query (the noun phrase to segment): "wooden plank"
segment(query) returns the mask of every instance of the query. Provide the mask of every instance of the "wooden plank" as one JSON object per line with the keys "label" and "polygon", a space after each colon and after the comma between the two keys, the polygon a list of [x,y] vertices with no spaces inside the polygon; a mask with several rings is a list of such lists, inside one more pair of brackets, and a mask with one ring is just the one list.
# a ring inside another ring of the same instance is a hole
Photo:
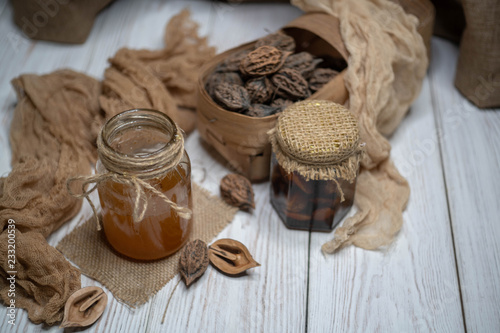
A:
{"label": "wooden plank", "polygon": [[2,46],[0,49],[0,80],[0,107],[2,112],[0,114],[0,153],[2,154],[0,160],[0,175],[6,175],[10,170],[10,160],[11,152],[9,142],[9,135],[8,135],[16,98],[15,94],[10,84],[10,80],[16,76],[22,69],[25,55],[30,52],[33,46],[34,42],[29,42],[21,35],[19,30],[12,22],[12,7],[4,0],[0,6],[1,10],[0,15],[0,43]]}
{"label": "wooden plank", "polygon": [[[251,214],[239,212],[232,223],[217,238],[231,238],[236,239],[247,245],[254,257],[262,266],[250,271],[247,276],[232,278],[223,275],[211,267],[198,282],[188,289],[181,282],[174,293],[166,315],[165,323],[161,326],[161,321],[165,307],[165,301],[171,293],[173,282],[164,288],[152,302],[148,325],[149,331],[196,332],[202,331],[255,332],[302,332],[305,328],[305,315],[308,248],[308,234],[295,232],[285,228],[269,204],[269,183],[254,185],[257,209]],[[210,29],[210,42],[222,51],[242,43],[262,36],[277,29],[298,15],[299,11],[289,6],[283,5],[230,4],[212,3],[213,17],[213,25]],[[187,150],[192,160],[193,168],[193,180],[198,182],[213,193],[218,193],[218,185],[222,177],[229,172],[224,163],[200,145],[198,133],[194,133],[187,141]]]}
{"label": "wooden plank", "polygon": [[[148,327],[153,331],[165,330],[174,332],[225,331],[231,332],[248,331],[252,332],[303,331],[305,327],[305,304],[306,294],[308,233],[294,233],[283,226],[269,204],[269,184],[254,185],[257,209],[251,214],[239,212],[233,221],[217,238],[234,238],[247,245],[254,257],[262,266],[251,270],[246,276],[235,278],[225,276],[211,267],[200,280],[188,289],[181,283],[175,291],[166,316],[165,323],[161,326],[161,321],[165,307],[165,301],[171,293],[172,283],[162,290],[152,302]],[[199,179],[206,172],[206,179],[201,185],[212,190],[219,181],[228,171],[223,165],[216,163],[209,163],[205,170],[197,169],[194,177]],[[197,132],[189,138],[187,148],[193,158],[210,161],[209,153],[199,148]]]}
{"label": "wooden plank", "polygon": [[[87,73],[101,80],[108,60],[119,48],[124,47],[160,49],[163,45],[164,28],[169,19],[187,5],[185,2],[151,2],[121,1],[115,3],[99,15],[87,42],[82,45],[68,45],[30,41],[21,36],[15,26],[11,22],[11,9],[8,5],[1,15],[0,28],[22,39],[19,44],[3,49],[4,53],[0,53],[0,61],[11,66],[1,66],[2,80],[0,84],[0,104],[6,101],[1,114],[2,123],[0,150],[3,154],[0,173],[7,174],[10,169],[10,150],[8,140],[9,126],[16,99],[10,84],[10,79],[22,73],[32,72],[40,74],[50,72],[59,68],[67,67]],[[117,301],[109,294],[109,303],[101,319],[91,329],[102,332],[121,331],[142,332],[146,326],[151,304],[148,303],[138,309],[131,309]],[[79,223],[81,216],[91,216],[90,208],[84,203],[84,208],[75,218],[49,237],[49,244],[54,246]],[[206,34],[210,16],[210,5],[196,2],[197,7],[192,17],[202,24],[201,32]],[[35,325],[30,322],[24,310],[18,310],[16,330],[25,329],[31,332],[44,332],[48,330],[41,325]],[[101,284],[82,275],[82,286],[94,285],[103,287]],[[11,329],[6,321],[0,321],[0,332]],[[0,315],[5,318],[5,307],[0,307]],[[52,327],[47,331],[59,331],[58,327]],[[97,198],[94,194],[94,203]]]}
{"label": "wooden plank", "polygon": [[384,251],[366,251],[351,246],[334,255],[322,256],[320,246],[334,235],[313,233],[311,239],[308,316],[308,332],[428,332],[432,331],[459,332],[464,330],[446,198],[431,101],[430,82],[426,79],[421,93],[410,112],[391,139],[392,155],[396,165],[412,186],[410,200],[404,215],[404,224],[394,243]]}
{"label": "wooden plank", "polygon": [[[500,214],[500,178],[498,174],[500,167],[500,109],[492,110],[480,110],[466,100],[453,86],[454,75],[457,61],[458,48],[450,43],[437,39],[432,45],[435,58],[431,68],[431,82],[433,102],[440,134],[440,142],[456,251],[466,325],[467,329],[472,332],[500,332],[500,246],[498,240],[500,236],[499,218]],[[484,82],[476,91],[477,97],[482,98],[493,92],[489,77],[478,77],[479,82]]]}
{"label": "wooden plank", "polygon": [[[119,48],[127,45],[127,41],[133,27],[130,23],[136,15],[141,16],[152,9],[134,3],[120,2],[120,5],[113,5],[113,10],[106,10],[97,19],[87,42],[82,45],[69,45],[31,41],[24,38],[13,24],[6,26],[1,25],[2,31],[8,31],[12,40],[18,42],[5,50],[0,56],[2,63],[9,63],[11,66],[2,66],[2,77],[0,95],[1,101],[7,101],[2,113],[2,137],[8,138],[9,125],[16,99],[10,84],[10,79],[23,73],[47,73],[60,68],[67,67],[101,78],[104,70],[107,66],[107,58],[113,55]],[[150,304],[136,310],[132,311],[117,301],[113,297],[109,297],[109,303],[101,319],[92,329],[103,331],[108,331],[108,327],[116,328],[125,331],[129,330],[139,332],[143,330]],[[90,216],[89,206],[84,205],[83,209],[74,219],[48,238],[49,244],[55,246],[80,220],[81,216]],[[40,325],[35,325],[28,320],[25,310],[18,310],[16,330],[24,329],[30,332],[60,331],[57,326],[48,329]],[[10,169],[10,151],[8,139],[1,142],[1,150],[9,154],[1,154],[8,157],[2,160],[2,172],[7,173]],[[163,27],[171,16],[177,12],[170,13],[167,9],[163,14],[165,15],[156,34],[149,31],[150,36],[158,36],[160,40],[163,35]],[[82,275],[82,286],[96,285],[102,287],[99,283]],[[11,9],[9,5],[2,14],[2,19],[5,15],[9,20],[0,20],[0,22],[11,22]],[[7,332],[10,328],[6,321],[0,321],[0,331]],[[161,43],[151,43],[150,48],[161,48]],[[5,318],[3,306],[0,313]]]}
{"label": "wooden plank", "polygon": [[[269,204],[268,184],[255,185],[257,208],[253,214],[239,213],[231,225],[219,236],[235,238],[246,244],[262,265],[247,276],[236,278],[229,278],[212,269],[195,285],[187,290],[182,284],[175,290],[164,325],[161,321],[166,304],[175,284],[176,278],[143,306],[137,309],[130,309],[111,297],[103,317],[88,331],[109,332],[116,331],[151,332],[163,330],[190,331],[225,329],[260,331],[303,331],[305,326],[305,305],[306,291],[308,234],[294,233],[281,226]],[[287,5],[249,5],[213,3],[194,1],[148,2],[120,1],[114,3],[98,16],[89,39],[84,45],[72,46],[22,40],[18,47],[0,51],[0,60],[9,65],[0,68],[5,79],[0,82],[1,101],[6,103],[8,111],[2,113],[2,138],[0,149],[4,156],[10,156],[7,135],[15,98],[9,85],[9,79],[24,72],[45,73],[63,67],[70,67],[100,78],[107,65],[106,59],[113,55],[120,47],[159,48],[164,44],[162,40],[165,24],[169,18],[189,4],[195,20],[201,24],[201,34],[210,33],[210,42],[223,50],[243,42],[240,37],[253,39],[275,30],[300,14],[299,10]],[[186,148],[192,159],[193,179],[214,193],[218,193],[218,182],[228,171],[225,166],[201,146],[197,132],[186,140]],[[90,209],[85,205],[80,214],[49,238],[49,243],[54,245],[78,224],[80,216],[90,216]],[[18,310],[17,329],[33,332],[58,331],[57,327],[46,328],[30,323],[24,310]],[[6,20],[0,20],[2,31],[20,32]],[[0,170],[6,174],[10,169],[10,158],[4,158]],[[92,285],[103,286],[82,275],[82,286]],[[11,12],[9,6],[1,12],[2,17],[10,18]],[[5,321],[0,321],[0,332],[9,329]],[[0,315],[4,316],[5,308],[1,307]]]}

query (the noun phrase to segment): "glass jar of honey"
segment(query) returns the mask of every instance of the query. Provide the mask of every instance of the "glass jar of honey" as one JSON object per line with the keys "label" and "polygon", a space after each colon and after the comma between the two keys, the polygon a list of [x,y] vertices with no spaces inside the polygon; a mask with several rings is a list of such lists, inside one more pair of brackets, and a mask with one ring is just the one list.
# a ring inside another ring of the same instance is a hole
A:
{"label": "glass jar of honey", "polygon": [[123,112],[109,119],[103,128],[98,139],[98,148],[99,158],[96,168],[99,174],[104,175],[104,180],[96,183],[101,206],[102,224],[107,241],[116,251],[130,258],[142,260],[151,260],[163,258],[177,251],[188,239],[192,226],[191,166],[189,158],[184,149],[182,133],[176,124],[166,115],[158,111],[143,109],[136,109]]}
{"label": "glass jar of honey", "polygon": [[344,107],[331,101],[307,100],[294,104],[283,111],[270,135],[273,151],[271,163],[271,203],[285,225],[289,228],[316,231],[332,231],[353,205],[356,181],[364,144],[360,143],[359,131],[356,118]]}

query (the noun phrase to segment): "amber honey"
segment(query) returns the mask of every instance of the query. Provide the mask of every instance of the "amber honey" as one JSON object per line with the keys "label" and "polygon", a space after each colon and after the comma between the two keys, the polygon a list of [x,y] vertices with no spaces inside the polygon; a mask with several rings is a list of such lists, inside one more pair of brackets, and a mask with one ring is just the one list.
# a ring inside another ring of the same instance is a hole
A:
{"label": "amber honey", "polygon": [[[170,255],[177,251],[188,239],[191,229],[191,219],[182,218],[160,197],[148,189],[144,188],[145,195],[142,200],[147,200],[147,206],[141,201],[141,207],[146,207],[143,219],[139,221],[133,221],[134,206],[137,192],[134,186],[108,180],[98,184],[98,191],[102,212],[102,223],[105,235],[109,243],[116,251],[130,258],[141,260],[150,260],[159,259]],[[170,134],[154,126],[148,126],[148,122],[143,121],[128,127],[115,135],[109,135],[109,143],[111,147],[125,156],[132,156],[136,158],[147,157],[169,144],[172,138]],[[189,157],[185,153],[176,167],[158,177],[144,180],[178,205],[192,209],[192,204]],[[97,170],[102,172],[104,167],[98,162]],[[137,177],[141,176],[139,171]]]}
{"label": "amber honey", "polygon": [[[146,188],[146,194],[150,196],[144,219],[138,223],[132,221],[132,212],[134,204],[134,193],[128,185],[108,182],[98,189],[102,210],[102,220],[106,238],[116,251],[134,259],[149,260],[158,259],[170,255],[180,248],[187,240],[191,229],[191,221],[181,218],[164,203],[159,197],[150,194]],[[177,170],[169,174],[162,179],[150,183],[160,189],[167,196],[191,208],[191,187],[186,185],[186,173],[180,165]]]}

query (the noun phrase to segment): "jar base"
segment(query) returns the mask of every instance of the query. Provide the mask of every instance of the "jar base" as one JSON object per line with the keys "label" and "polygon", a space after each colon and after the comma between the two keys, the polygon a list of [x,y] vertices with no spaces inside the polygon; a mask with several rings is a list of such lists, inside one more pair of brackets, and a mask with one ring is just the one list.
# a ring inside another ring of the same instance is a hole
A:
{"label": "jar base", "polygon": [[107,244],[111,250],[119,256],[123,257],[125,259],[140,262],[151,262],[161,260],[168,258],[176,253],[187,243],[189,239],[189,235],[178,247],[174,248],[167,252],[157,255],[145,256],[131,255],[122,251],[121,251],[116,248],[107,240],[104,234],[104,238]]}
{"label": "jar base", "polygon": [[333,218],[328,220],[323,219],[313,218],[298,219],[291,216],[287,216],[285,209],[276,204],[274,200],[271,200],[271,203],[283,223],[288,229],[299,230],[328,233],[334,230],[343,218],[347,215],[351,208],[351,206],[343,207],[342,206],[333,214]]}

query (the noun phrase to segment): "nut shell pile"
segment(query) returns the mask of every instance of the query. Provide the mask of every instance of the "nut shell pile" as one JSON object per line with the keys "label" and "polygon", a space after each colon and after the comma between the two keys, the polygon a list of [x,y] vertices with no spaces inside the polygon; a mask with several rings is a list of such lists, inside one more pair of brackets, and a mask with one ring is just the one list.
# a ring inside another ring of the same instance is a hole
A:
{"label": "nut shell pile", "polygon": [[205,89],[214,101],[224,109],[253,117],[266,117],[280,112],[293,103],[307,98],[336,76],[338,72],[332,69],[321,67],[323,60],[307,52],[301,52],[295,53],[296,46],[293,38],[283,33],[279,32],[264,37],[257,41],[253,49],[240,51],[232,54],[219,64],[213,73],[208,76],[205,82]]}

